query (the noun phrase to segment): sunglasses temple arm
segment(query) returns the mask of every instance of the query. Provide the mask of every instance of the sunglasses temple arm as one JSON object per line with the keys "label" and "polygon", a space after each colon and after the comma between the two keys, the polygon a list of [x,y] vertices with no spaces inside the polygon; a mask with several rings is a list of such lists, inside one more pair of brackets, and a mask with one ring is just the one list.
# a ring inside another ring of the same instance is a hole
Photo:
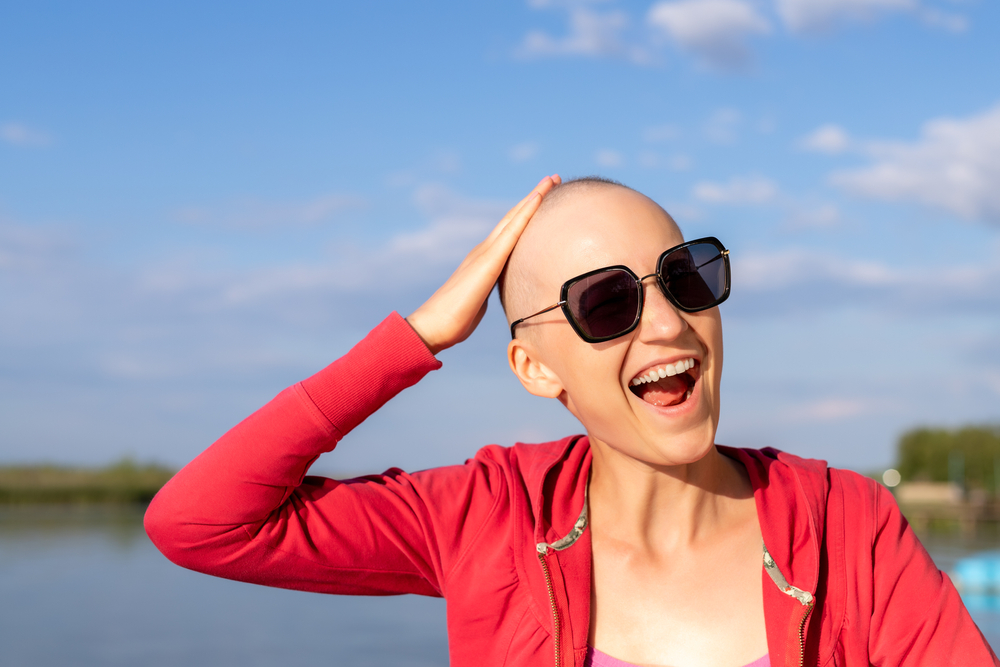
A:
{"label": "sunglasses temple arm", "polygon": [[708,264],[718,260],[729,255],[729,250],[721,250],[720,254],[710,259],[704,263],[695,267],[696,270],[702,268]]}
{"label": "sunglasses temple arm", "polygon": [[567,302],[561,301],[557,303],[533,314],[520,319],[513,322],[510,327],[512,340],[516,337],[514,331],[516,326],[526,320],[551,311],[562,306]]}

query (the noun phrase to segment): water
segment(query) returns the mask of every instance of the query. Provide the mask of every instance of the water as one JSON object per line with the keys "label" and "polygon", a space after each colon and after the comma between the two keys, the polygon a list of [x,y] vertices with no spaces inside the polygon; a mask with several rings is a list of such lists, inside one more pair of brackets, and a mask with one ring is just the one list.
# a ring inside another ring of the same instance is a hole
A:
{"label": "water", "polygon": [[[222,580],[194,573],[168,563],[147,539],[141,525],[142,509],[126,507],[63,507],[0,508],[0,665],[15,667],[61,666],[176,665],[215,667],[287,664],[402,665],[447,665],[447,648],[444,601],[414,596],[375,598],[330,596],[279,590]],[[978,549],[996,548],[997,542],[962,542],[938,538],[925,541],[940,568],[950,569],[956,560]],[[1000,646],[1000,599],[983,597],[967,599],[972,614],[992,645]]]}
{"label": "water", "polygon": [[246,666],[289,664],[366,665],[447,665],[447,645],[444,600],[414,596],[382,598],[341,597],[280,590],[227,581],[187,571],[168,562],[147,539],[141,525],[141,508],[0,508],[0,665],[11,667],[66,666]]}

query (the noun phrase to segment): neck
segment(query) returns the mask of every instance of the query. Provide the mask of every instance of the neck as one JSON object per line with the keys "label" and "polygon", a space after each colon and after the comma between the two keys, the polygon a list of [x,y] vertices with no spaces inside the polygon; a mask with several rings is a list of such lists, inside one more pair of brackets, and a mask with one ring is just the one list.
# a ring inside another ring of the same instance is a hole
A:
{"label": "neck", "polygon": [[703,458],[691,463],[673,466],[654,466],[631,457],[604,443],[591,439],[593,461],[589,491],[591,522],[595,529],[613,538],[656,551],[666,551],[711,540],[741,519],[747,508],[747,500],[752,498],[752,488],[745,470],[741,464],[726,457],[713,445]]}

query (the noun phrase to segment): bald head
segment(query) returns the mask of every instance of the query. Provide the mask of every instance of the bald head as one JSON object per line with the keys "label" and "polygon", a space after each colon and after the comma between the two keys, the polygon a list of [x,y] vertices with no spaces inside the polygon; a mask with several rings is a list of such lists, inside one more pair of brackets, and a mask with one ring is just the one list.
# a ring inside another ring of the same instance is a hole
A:
{"label": "bald head", "polygon": [[[517,243],[499,280],[500,298],[509,322],[525,317],[558,301],[558,287],[569,278],[592,269],[615,264],[628,263],[618,250],[616,240],[638,236],[646,238],[650,225],[662,227],[666,233],[681,239],[680,231],[665,210],[646,196],[615,181],[594,177],[589,177],[565,182],[555,187],[547,194]],[[638,271],[644,271],[644,267],[633,267]]]}

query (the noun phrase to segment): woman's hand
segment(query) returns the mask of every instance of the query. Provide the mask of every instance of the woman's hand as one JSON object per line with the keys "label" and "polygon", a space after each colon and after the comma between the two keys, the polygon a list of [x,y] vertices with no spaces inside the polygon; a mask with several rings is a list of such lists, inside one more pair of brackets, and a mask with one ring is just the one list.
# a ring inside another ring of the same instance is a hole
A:
{"label": "woman's hand", "polygon": [[445,283],[422,305],[406,319],[434,355],[467,339],[476,328],[486,312],[489,295],[517,241],[546,194],[562,179],[557,175],[545,177],[529,194],[507,213],[486,239],[474,248]]}

